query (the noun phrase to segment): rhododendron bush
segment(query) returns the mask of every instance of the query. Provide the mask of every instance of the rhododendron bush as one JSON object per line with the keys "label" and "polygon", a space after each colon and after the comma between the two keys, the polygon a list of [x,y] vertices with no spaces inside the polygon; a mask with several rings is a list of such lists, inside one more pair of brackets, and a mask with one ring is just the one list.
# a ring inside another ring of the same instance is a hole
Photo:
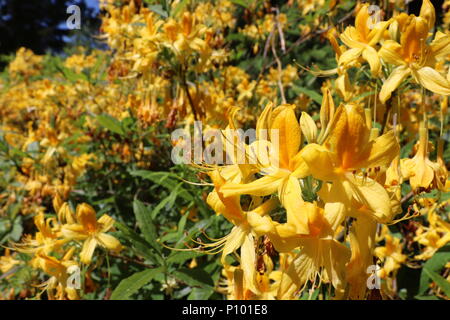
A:
{"label": "rhododendron bush", "polygon": [[93,47],[68,45],[64,53],[39,55],[24,46],[8,58],[0,80],[0,299],[345,299],[450,299],[450,229],[448,163],[450,156],[447,109],[450,92],[450,1],[436,8],[430,0],[419,1],[417,13],[401,1],[363,2],[348,0],[281,1],[183,0],[179,1],[100,0],[101,26]]}

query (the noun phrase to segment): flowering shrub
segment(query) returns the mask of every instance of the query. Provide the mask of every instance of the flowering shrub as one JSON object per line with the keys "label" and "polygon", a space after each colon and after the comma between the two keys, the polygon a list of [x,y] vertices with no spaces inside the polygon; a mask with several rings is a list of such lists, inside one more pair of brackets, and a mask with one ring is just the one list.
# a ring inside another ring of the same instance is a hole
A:
{"label": "flowering shrub", "polygon": [[270,1],[168,1],[101,1],[101,41],[108,49],[102,50],[85,47],[70,48],[65,55],[36,55],[25,47],[17,51],[0,77],[0,295],[2,299],[384,299],[450,299],[450,233],[447,113],[450,90],[450,40],[448,11],[440,17],[430,1],[423,0],[420,12],[408,15],[407,8],[387,2],[379,6],[347,0],[289,1],[281,5]]}

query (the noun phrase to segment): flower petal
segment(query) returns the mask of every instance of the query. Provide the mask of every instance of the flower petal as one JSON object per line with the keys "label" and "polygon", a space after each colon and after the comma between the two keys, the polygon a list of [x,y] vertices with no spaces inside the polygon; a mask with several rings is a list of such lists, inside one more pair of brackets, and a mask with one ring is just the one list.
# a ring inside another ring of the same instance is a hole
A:
{"label": "flower petal", "polygon": [[245,237],[241,249],[241,267],[244,273],[244,280],[247,288],[254,292],[256,294],[260,293],[259,292],[255,285],[256,269],[256,260],[255,245],[252,234],[248,233]]}
{"label": "flower petal", "polygon": [[289,165],[289,160],[297,154],[299,150],[301,142],[301,130],[294,111],[294,106],[290,105],[282,105],[273,110],[271,115],[272,119],[271,123],[270,132],[271,142],[274,144],[275,150],[278,150],[280,165],[283,168],[288,169]]}
{"label": "flower petal", "polygon": [[349,185],[354,193],[354,199],[357,201],[352,205],[356,210],[352,211],[357,217],[361,215],[366,216],[370,216],[380,223],[389,223],[392,219],[393,211],[391,207],[391,202],[387,191],[377,182],[369,178],[365,178],[363,181],[358,181],[349,175],[348,179]]}
{"label": "flower petal", "polygon": [[381,65],[379,56],[377,52],[373,47],[367,46],[366,46],[362,53],[363,58],[369,63],[372,75],[372,76],[377,77],[381,69]]}
{"label": "flower petal", "polygon": [[363,51],[363,49],[359,48],[353,48],[344,52],[340,57],[338,62],[339,66],[344,66],[351,65],[351,63],[354,63],[361,55]]}
{"label": "flower petal", "polygon": [[282,182],[282,177],[275,175],[268,175],[247,184],[243,184],[227,183],[220,188],[220,192],[222,193],[225,198],[236,195],[244,194],[248,194],[258,196],[263,196],[270,195],[276,192]]}
{"label": "flower petal", "polygon": [[85,240],[85,241],[83,245],[82,250],[80,253],[80,259],[82,263],[86,264],[90,264],[92,257],[93,254],[97,245],[97,241],[94,237],[90,237]]}
{"label": "flower petal", "polygon": [[87,238],[88,236],[82,225],[78,224],[66,224],[62,226],[61,231],[63,237],[67,239],[83,240]]}
{"label": "flower petal", "polygon": [[430,67],[424,67],[413,72],[415,78],[422,86],[431,91],[438,94],[445,95],[445,96],[450,95],[450,85],[449,81],[445,78],[438,72],[434,69]]}
{"label": "flower petal", "polygon": [[115,220],[111,217],[108,215],[104,214],[99,218],[98,223],[99,223],[101,227],[100,227],[102,232],[105,232],[111,229],[113,226],[115,222]]}
{"label": "flower petal", "polygon": [[366,159],[361,163],[361,167],[368,168],[372,168],[381,166],[388,167],[396,156],[399,155],[400,147],[395,136],[395,134],[392,130],[387,133],[377,138],[372,142],[369,143],[368,150],[369,153]]}
{"label": "flower petal", "polygon": [[310,115],[305,112],[302,112],[300,120],[300,126],[305,137],[308,143],[316,143],[317,136],[317,132],[318,130],[316,125],[314,121]]}
{"label": "flower petal", "polygon": [[431,44],[430,45],[431,50],[433,55],[435,59],[439,59],[444,58],[449,55],[450,55],[450,36],[437,32],[435,38]]}
{"label": "flower petal", "polygon": [[386,40],[383,44],[379,52],[380,57],[387,63],[395,65],[404,65],[405,63],[402,56],[401,57],[402,46],[398,43],[396,41],[390,40]]}
{"label": "flower petal", "polygon": [[122,247],[120,243],[116,238],[111,235],[105,233],[101,233],[97,235],[99,242],[103,247],[104,247],[110,250],[115,251],[119,251],[123,248]]}
{"label": "flower petal", "polygon": [[302,150],[302,157],[305,161],[308,166],[311,173],[314,178],[325,181],[329,181],[334,179],[335,175],[333,170],[334,166],[332,159],[332,154],[325,147],[315,144],[309,144]]}
{"label": "flower petal", "polygon": [[379,94],[379,98],[382,103],[384,103],[390,98],[392,93],[410,73],[410,69],[405,66],[400,66],[393,70],[389,77],[388,78],[383,84],[383,85]]}

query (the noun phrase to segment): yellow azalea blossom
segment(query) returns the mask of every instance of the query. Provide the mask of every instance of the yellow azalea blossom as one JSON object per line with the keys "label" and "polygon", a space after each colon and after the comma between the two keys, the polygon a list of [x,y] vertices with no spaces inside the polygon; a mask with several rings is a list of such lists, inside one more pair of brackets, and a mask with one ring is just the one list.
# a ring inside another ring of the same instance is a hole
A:
{"label": "yellow azalea blossom", "polygon": [[359,10],[355,19],[355,27],[351,26],[347,27],[340,37],[343,43],[349,47],[350,49],[342,53],[339,58],[338,64],[341,66],[346,66],[357,60],[361,57],[369,63],[372,75],[375,77],[380,73],[381,67],[380,58],[375,47],[389,24],[389,22],[379,22],[371,28],[370,22],[371,18],[369,14],[369,4],[364,4]]}
{"label": "yellow azalea blossom", "polygon": [[355,174],[363,169],[384,167],[388,167],[399,151],[399,146],[393,131],[387,133],[373,140],[370,140],[370,130],[366,122],[365,115],[361,107],[353,104],[347,104],[339,107],[335,115],[333,122],[332,130],[323,145],[309,144],[304,148],[301,156],[306,162],[313,177],[323,181],[332,183],[329,189],[323,188],[322,196],[326,202],[342,202],[350,212],[352,208],[358,209],[353,214],[364,212],[380,222],[389,222],[392,217],[392,210],[388,193],[380,184],[371,178],[359,176]]}
{"label": "yellow azalea blossom", "polygon": [[22,262],[20,261],[15,259],[15,254],[11,255],[10,250],[11,249],[7,248],[3,256],[0,256],[0,270],[2,274],[4,274],[8,272],[15,267],[15,266],[20,264]]}
{"label": "yellow azalea blossom", "polygon": [[[38,252],[32,262],[34,266],[43,270],[46,274],[50,275],[50,278],[38,287],[44,287],[44,291],[46,291],[50,300],[56,299],[61,300],[65,299],[66,297],[71,300],[75,300],[80,299],[75,288],[68,286],[69,268],[78,266],[77,262],[71,259],[75,248],[72,247],[63,257],[60,261],[54,257],[47,255],[42,252]],[[56,289],[56,295],[53,293]]]}
{"label": "yellow azalea blossom", "polygon": [[87,204],[84,203],[77,206],[76,213],[76,217],[77,223],[63,225],[61,229],[62,235],[64,238],[84,241],[83,247],[80,256],[81,263],[90,264],[96,246],[99,245],[113,251],[120,251],[122,247],[119,241],[114,237],[106,233],[108,231],[113,227],[114,221],[111,217],[105,214],[97,220],[95,210]]}
{"label": "yellow azalea blossom", "polygon": [[[272,265],[264,274],[256,273],[256,285],[260,294],[256,294],[248,288],[246,286],[244,279],[244,275],[243,271],[240,267],[225,265],[222,271],[222,275],[226,277],[219,282],[219,286],[220,291],[227,295],[227,300],[274,300],[276,296],[281,278],[282,272],[278,270],[273,270],[273,262]],[[267,254],[263,257],[266,258]]]}
{"label": "yellow azalea blossom", "polygon": [[375,243],[376,221],[370,217],[360,216],[357,220],[353,222],[349,235],[349,239],[351,251],[351,257],[346,267],[347,275],[349,286],[348,298],[355,300],[360,300],[365,298],[367,287],[367,281],[368,277],[367,268],[371,265],[373,265],[373,250]]}
{"label": "yellow azalea blossom", "polygon": [[69,240],[60,238],[60,227],[55,218],[50,217],[46,219],[43,213],[38,213],[34,218],[34,223],[38,231],[35,235],[33,240],[32,236],[25,237],[22,243],[18,243],[14,245],[15,249],[20,252],[29,253],[34,253],[38,251],[43,251],[46,255],[55,250],[58,250]]}
{"label": "yellow azalea blossom", "polygon": [[181,58],[184,58],[191,50],[198,51],[203,51],[206,45],[206,42],[198,36],[204,34],[206,30],[205,26],[196,22],[195,16],[188,12],[184,12],[180,22],[170,18],[163,26],[165,34],[165,44],[173,49],[174,53]]}
{"label": "yellow azalea blossom", "polygon": [[[269,168],[265,167],[261,167],[263,177],[246,184],[227,183],[220,189],[225,197],[243,194],[248,194],[256,196],[265,196],[273,194],[278,190],[278,196],[283,206],[286,208],[288,220],[292,217],[303,202],[301,195],[301,189],[299,179],[307,175],[307,168],[301,158],[301,151],[299,151],[301,144],[301,130],[293,109],[292,105],[282,105],[272,110],[269,104],[263,112],[258,121],[256,129],[257,134],[263,129],[268,129],[269,133],[269,138],[273,143],[266,140],[260,139],[256,141],[249,147],[256,152],[256,158],[264,158],[259,151],[265,148],[269,145],[273,147],[270,150],[271,156],[275,156],[277,161],[268,162],[266,158],[260,162],[264,164],[270,163]],[[303,230],[305,234],[309,233],[306,217],[304,217]]]}
{"label": "yellow azalea blossom", "polygon": [[441,166],[445,168],[445,165],[433,162],[428,157],[429,152],[428,135],[428,129],[422,124],[419,130],[419,143],[417,151],[414,157],[410,159],[402,159],[400,163],[403,177],[409,179],[412,189],[416,192],[427,191],[433,188],[438,188],[442,190],[445,186],[445,182],[447,179],[446,171],[442,172]]}
{"label": "yellow azalea blossom", "polygon": [[[292,299],[295,293],[302,289],[308,280],[313,281],[318,277],[322,279],[328,279],[339,294],[343,293],[345,278],[345,265],[351,256],[348,248],[332,238],[338,226],[342,221],[342,216],[334,206],[325,207],[325,211],[314,203],[304,202],[298,209],[298,213],[286,223],[279,223],[274,221],[268,216],[252,214],[248,216],[248,221],[256,234],[268,236],[277,251],[283,253],[289,253],[296,249],[300,249],[299,253],[295,255],[290,265],[282,274],[279,291],[277,295],[278,299]],[[303,216],[308,222],[309,234],[303,234]],[[339,207],[342,212],[343,207]]]}
{"label": "yellow azalea blossom", "polygon": [[406,260],[407,256],[402,253],[402,248],[401,239],[393,236],[387,233],[384,237],[385,242],[384,246],[376,247],[374,251],[374,255],[380,259],[383,263],[382,269],[380,273],[381,278],[385,278],[389,276],[392,272],[396,272]]}
{"label": "yellow azalea blossom", "polygon": [[241,248],[240,258],[246,287],[254,293],[258,295],[259,291],[256,285],[256,272],[255,268],[256,262],[256,257],[254,247],[254,234],[248,220],[249,215],[264,215],[271,211],[277,203],[276,199],[272,199],[265,202],[256,208],[246,212],[242,210],[240,203],[240,197],[236,196],[224,197],[222,190],[225,181],[218,171],[212,171],[209,174],[215,186],[215,191],[208,195],[207,203],[212,207],[215,212],[223,215],[224,217],[235,225],[230,234],[214,243],[205,245],[207,247],[212,247],[214,251],[223,246],[224,247],[218,251],[222,251],[222,255],[221,262],[226,265],[225,260],[226,256]]}
{"label": "yellow azalea blossom", "polygon": [[227,300],[251,300],[255,295],[252,291],[246,288],[245,287],[243,272],[241,268],[229,265],[224,265],[222,272],[224,279],[219,280],[219,291],[227,295]]}
{"label": "yellow azalea blossom", "polygon": [[436,61],[450,54],[450,36],[441,33],[437,33],[432,43],[428,45],[426,41],[428,37],[431,13],[434,9],[429,1],[424,1],[423,6],[432,7],[420,12],[426,16],[409,16],[403,13],[396,17],[401,32],[400,43],[393,40],[388,40],[384,42],[379,52],[379,54],[385,62],[397,66],[383,84],[382,88],[379,95],[381,102],[384,103],[390,98],[392,93],[402,82],[408,75],[412,75],[415,80],[423,87],[435,93],[443,95],[450,95],[450,82],[436,70],[434,68]]}
{"label": "yellow azalea blossom", "polygon": [[436,211],[437,205],[438,204],[434,204],[432,208],[429,209],[427,215],[427,219],[429,223],[428,227],[421,226],[416,232],[415,239],[413,240],[426,247],[420,254],[415,256],[415,259],[424,260],[430,259],[437,250],[445,245],[450,242],[450,223],[446,222],[440,217]]}
{"label": "yellow azalea blossom", "polygon": [[345,266],[350,257],[350,250],[332,237],[334,232],[332,226],[336,217],[333,212],[327,212],[313,204],[305,202],[299,213],[308,216],[310,235],[299,234],[297,226],[293,223],[289,223],[282,225],[276,226],[277,234],[273,239],[274,246],[281,249],[287,245],[300,248],[300,252],[294,257],[292,262],[286,272],[282,275],[278,297],[280,299],[292,299],[295,293],[301,291],[308,280],[315,282],[317,277],[320,279],[328,279],[336,290],[336,296],[342,295],[345,287]]}

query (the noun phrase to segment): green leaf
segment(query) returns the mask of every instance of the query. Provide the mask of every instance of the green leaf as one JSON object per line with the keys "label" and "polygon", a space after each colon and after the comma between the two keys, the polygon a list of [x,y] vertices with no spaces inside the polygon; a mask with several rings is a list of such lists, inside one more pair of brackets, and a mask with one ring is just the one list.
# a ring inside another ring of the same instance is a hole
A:
{"label": "green leaf", "polygon": [[450,297],[450,282],[449,282],[444,278],[437,273],[432,271],[425,267],[423,270],[441,289],[445,294],[448,297]]}
{"label": "green leaf", "polygon": [[167,263],[171,264],[172,263],[182,264],[188,260],[204,255],[204,253],[193,251],[174,251],[167,259]]}
{"label": "green leaf", "polygon": [[169,15],[168,14],[163,8],[162,6],[158,4],[159,5],[152,5],[148,6],[149,9],[154,12],[160,15],[164,18],[168,18]]}
{"label": "green leaf", "polygon": [[158,237],[156,228],[152,220],[150,210],[146,207],[144,203],[143,203],[137,199],[133,201],[133,208],[139,228],[140,228],[146,241],[159,253],[161,253],[161,249],[157,242],[157,237]]}
{"label": "green leaf", "polygon": [[178,236],[182,236],[186,225],[187,219],[189,215],[186,212],[186,214],[182,216],[182,217],[179,221],[177,229]]}
{"label": "green leaf", "polygon": [[62,73],[65,78],[71,82],[75,82],[79,80],[81,80],[88,81],[88,80],[87,76],[83,73],[78,73],[69,68],[64,67],[62,64],[58,64],[57,67],[58,70]]}
{"label": "green leaf", "polygon": [[441,300],[435,296],[415,296],[416,299],[421,300]]}
{"label": "green leaf", "polygon": [[248,8],[248,4],[247,1],[241,0],[231,0],[231,2],[237,5],[244,7],[244,8]]}
{"label": "green leaf", "polygon": [[191,292],[187,298],[187,300],[206,300],[214,293],[214,289],[210,288],[193,288]]}
{"label": "green leaf", "polygon": [[145,170],[135,170],[129,172],[133,176],[139,176],[145,179],[147,179],[168,189],[177,193],[177,195],[188,201],[193,201],[194,199],[192,195],[186,190],[182,188],[184,182],[179,182],[180,178],[176,175],[172,173],[168,172],[156,172]]}
{"label": "green leaf", "polygon": [[153,252],[150,248],[154,247],[138,234],[125,225],[121,223],[116,221],[115,226],[121,231],[123,238],[127,239],[131,243],[132,247],[136,254],[141,256],[149,260],[154,261],[161,263],[161,257]]}
{"label": "green leaf", "polygon": [[152,210],[151,217],[154,220],[159,213],[167,204],[172,203],[172,205],[176,197],[176,193],[174,192],[172,192],[169,196],[165,198]]}
{"label": "green leaf", "polygon": [[171,13],[171,16],[175,17],[179,14],[178,13],[182,11],[189,1],[190,0],[182,0],[175,8]]}
{"label": "green leaf", "polygon": [[195,269],[182,268],[172,273],[174,277],[188,285],[196,287],[210,288],[214,287],[214,283],[212,278],[210,274],[205,271],[205,270],[197,268]]}
{"label": "green leaf", "polygon": [[300,94],[298,93],[303,93],[310,97],[311,99],[320,105],[321,105],[322,101],[322,99],[321,95],[314,91],[303,87],[295,86],[295,84],[292,88],[295,93]]}
{"label": "green leaf", "polygon": [[450,261],[450,246],[446,245],[448,246],[443,247],[434,254],[432,258],[425,263],[420,277],[420,283],[418,292],[417,296],[423,296],[429,288],[430,283],[433,279],[430,277],[429,272],[438,273],[442,270],[448,261]]}
{"label": "green leaf", "polygon": [[120,121],[111,116],[107,114],[101,114],[96,117],[99,124],[112,132],[120,135],[124,135],[125,133],[121,125]]}
{"label": "green leaf", "polygon": [[158,274],[164,270],[161,268],[151,269],[145,270],[141,272],[136,273],[129,277],[121,281],[112,294],[110,300],[126,300],[130,299],[131,295],[137,292],[141,288],[147,284]]}
{"label": "green leaf", "polygon": [[356,101],[360,99],[362,99],[369,96],[374,94],[375,93],[377,92],[373,91],[368,91],[370,92],[365,92],[357,96],[352,98],[351,101]]}

